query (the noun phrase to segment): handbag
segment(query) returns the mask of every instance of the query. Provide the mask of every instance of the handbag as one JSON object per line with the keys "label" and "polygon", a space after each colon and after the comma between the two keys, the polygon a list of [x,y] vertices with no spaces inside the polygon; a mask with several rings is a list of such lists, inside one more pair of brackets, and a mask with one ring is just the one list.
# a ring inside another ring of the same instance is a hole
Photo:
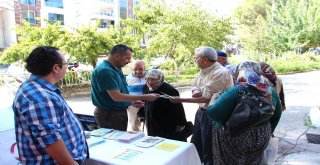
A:
{"label": "handbag", "polygon": [[225,124],[225,129],[227,133],[231,136],[236,136],[255,126],[256,126],[269,119],[274,115],[274,109],[273,105],[262,96],[261,95],[257,95],[253,93],[248,91],[246,86],[240,85],[235,86],[238,88],[240,96],[240,100],[234,109],[231,115]]}

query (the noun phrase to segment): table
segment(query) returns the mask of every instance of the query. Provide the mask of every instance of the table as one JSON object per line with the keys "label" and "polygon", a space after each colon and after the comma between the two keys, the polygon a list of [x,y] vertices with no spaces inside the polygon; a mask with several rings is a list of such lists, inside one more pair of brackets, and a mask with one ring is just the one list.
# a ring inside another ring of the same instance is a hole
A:
{"label": "table", "polygon": [[[105,142],[89,148],[90,154],[90,158],[99,162],[107,164],[112,164],[139,165],[201,165],[200,159],[194,144],[190,143],[172,140],[166,139],[152,147],[148,148],[143,148],[133,145],[147,138],[147,136],[130,143],[121,142],[114,140],[105,140]],[[179,147],[172,151],[166,151],[154,148],[162,144],[169,144],[167,143],[178,145]],[[138,155],[133,158],[129,160],[125,160],[119,159],[119,155],[123,155],[123,153],[128,153],[125,151],[134,151],[128,154],[134,154],[138,153]],[[97,138],[96,136],[92,138]]]}

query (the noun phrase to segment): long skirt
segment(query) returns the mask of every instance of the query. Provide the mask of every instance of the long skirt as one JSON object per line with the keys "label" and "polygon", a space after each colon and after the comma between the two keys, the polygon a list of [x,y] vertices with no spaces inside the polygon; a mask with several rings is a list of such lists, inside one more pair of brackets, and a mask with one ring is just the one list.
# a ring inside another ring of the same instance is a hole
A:
{"label": "long skirt", "polygon": [[212,136],[213,164],[218,165],[248,165],[252,164],[253,165],[260,164],[261,160],[262,160],[263,152],[267,146],[271,135],[271,128],[270,124],[266,124],[254,127],[246,131],[235,137],[231,137],[226,134],[223,128],[213,128]]}

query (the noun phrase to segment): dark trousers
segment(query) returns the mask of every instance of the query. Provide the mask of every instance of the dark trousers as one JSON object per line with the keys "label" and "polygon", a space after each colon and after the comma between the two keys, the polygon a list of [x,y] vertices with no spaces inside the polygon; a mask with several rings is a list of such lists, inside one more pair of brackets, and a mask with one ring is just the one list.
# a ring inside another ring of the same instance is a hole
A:
{"label": "dark trousers", "polygon": [[213,164],[212,149],[212,130],[213,124],[211,118],[210,120],[205,109],[199,107],[199,109],[197,110],[195,118],[193,135],[191,139],[191,141],[195,146],[197,150],[201,160],[204,164],[205,165],[211,165]]}
{"label": "dark trousers", "polygon": [[128,122],[128,118],[126,109],[104,109],[96,108],[94,112],[94,116],[96,121],[100,128],[109,128],[118,130],[122,131],[126,131],[127,129]]}

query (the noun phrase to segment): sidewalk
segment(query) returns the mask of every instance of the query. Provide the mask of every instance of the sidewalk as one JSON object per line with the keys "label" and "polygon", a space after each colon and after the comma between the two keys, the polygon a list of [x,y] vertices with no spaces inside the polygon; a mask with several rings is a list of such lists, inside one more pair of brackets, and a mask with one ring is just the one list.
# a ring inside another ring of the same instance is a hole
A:
{"label": "sidewalk", "polygon": [[279,138],[279,145],[278,158],[276,164],[281,165],[279,164],[286,165],[292,164],[297,165],[311,165],[320,164],[320,144],[308,143],[305,133],[313,133],[320,134],[320,130],[309,127],[304,125],[304,121],[307,117],[310,107],[302,106],[294,106],[286,108],[288,109],[282,113],[281,119],[275,131],[274,135]]}

